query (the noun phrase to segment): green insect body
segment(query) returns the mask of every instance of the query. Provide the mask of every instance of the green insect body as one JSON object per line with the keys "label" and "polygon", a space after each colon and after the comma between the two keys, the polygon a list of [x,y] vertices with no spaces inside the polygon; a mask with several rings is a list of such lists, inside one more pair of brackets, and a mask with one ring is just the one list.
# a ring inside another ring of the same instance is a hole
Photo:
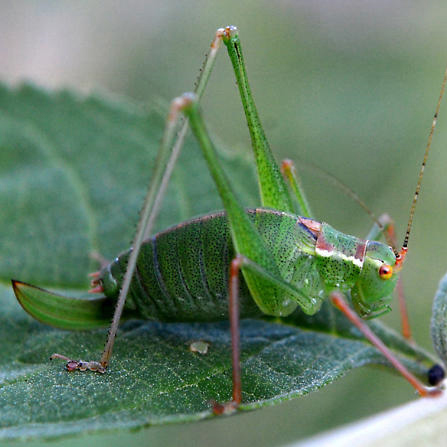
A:
{"label": "green insect body", "polygon": [[[359,318],[373,318],[390,310],[389,304],[405,257],[414,209],[420,186],[420,175],[404,243],[398,254],[389,246],[375,240],[381,232],[373,230],[366,240],[339,232],[326,223],[314,220],[301,186],[290,168],[283,172],[286,182],[271,152],[256,110],[249,87],[237,29],[233,26],[218,30],[194,94],[185,94],[172,102],[152,181],[143,206],[141,217],[132,247],[94,275],[94,292],[103,292],[105,296],[86,299],[68,298],[13,280],[14,291],[24,309],[42,322],[66,329],[87,329],[106,325],[113,312],[113,319],[107,342],[100,362],[76,361],[57,353],[52,356],[67,360],[67,370],[106,372],[121,315],[163,321],[212,321],[229,319],[232,338],[233,400],[227,404],[214,406],[215,414],[234,410],[242,401],[239,353],[239,318],[267,315],[279,317],[288,316],[298,307],[309,316],[318,312],[324,300],[328,299],[365,335],[417,390],[422,396],[439,394],[439,389],[428,389],[404,367]],[[255,156],[260,190],[261,208],[246,210],[239,201],[221,165],[198,108],[198,101],[203,92],[220,41],[226,44],[244,108]],[[225,211],[196,218],[149,237],[162,195],[188,125],[186,120],[175,144],[176,125],[180,111],[184,113],[199,144],[223,204]],[[356,313],[343,297],[349,293]],[[439,100],[432,127],[432,134],[439,110]],[[426,160],[431,140],[430,136],[423,165]]]}
{"label": "green insect body", "polygon": [[[258,208],[247,212],[279,268],[282,278],[303,292],[297,296],[279,294],[275,297],[263,297],[263,309],[255,303],[245,281],[240,281],[240,318],[258,317],[262,315],[287,316],[299,306],[306,314],[313,315],[319,310],[329,291],[336,288],[346,292],[352,290],[353,304],[364,317],[374,317],[390,310],[389,304],[398,275],[391,280],[380,279],[380,267],[385,264],[395,266],[395,255],[387,245],[374,241],[367,241],[339,232],[328,224],[278,211]],[[228,288],[229,266],[235,254],[227,219],[224,213],[220,212],[187,221],[157,234],[142,244],[126,304],[126,310],[129,315],[152,320],[176,322],[187,321],[214,321],[228,319]],[[112,309],[118,295],[127,265],[130,251],[126,251],[103,268],[95,282],[100,284]],[[64,312],[56,316],[53,310],[47,319],[42,313],[37,314],[19,294],[19,299],[26,310],[41,321],[65,329],[72,329],[71,320],[64,320],[68,315]],[[78,329],[91,328],[94,324],[89,313],[85,313],[86,321],[78,320]],[[96,299],[72,301],[85,309],[90,305],[95,313]],[[96,324],[103,325],[105,320],[99,319]]]}
{"label": "green insect body", "polygon": [[[389,247],[378,242],[369,242],[338,232],[326,223],[311,222],[321,225],[320,235],[306,227],[307,219],[267,209],[259,209],[248,212],[279,268],[283,279],[303,291],[303,296],[298,300],[289,296],[268,300],[262,311],[253,301],[245,281],[240,282],[240,314],[242,318],[258,316],[262,313],[275,316],[287,316],[298,306],[310,316],[319,310],[330,289],[337,288],[346,291],[354,287],[356,299],[354,304],[362,309],[365,316],[372,312],[387,311],[395,281],[385,281],[379,277],[380,266],[385,262],[394,266],[395,256]],[[145,318],[163,321],[208,321],[228,319],[228,271],[231,260],[235,256],[227,221],[223,212],[188,221],[156,235],[142,245],[130,291],[126,304]],[[117,298],[127,264],[128,252],[118,257],[101,271],[100,279],[106,296]],[[322,239],[332,246],[329,251],[320,248]],[[370,288],[377,292],[371,300]],[[368,266],[362,275],[364,263]],[[274,308],[272,302],[278,303]]]}

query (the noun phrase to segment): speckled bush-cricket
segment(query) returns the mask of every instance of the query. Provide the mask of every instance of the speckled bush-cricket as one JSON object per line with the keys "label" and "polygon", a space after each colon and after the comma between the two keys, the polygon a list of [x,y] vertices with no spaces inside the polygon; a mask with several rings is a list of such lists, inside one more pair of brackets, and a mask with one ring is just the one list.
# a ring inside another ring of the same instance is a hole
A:
{"label": "speckled bush-cricket", "polygon": [[[117,330],[123,311],[129,310],[137,317],[169,322],[230,320],[232,343],[233,392],[231,402],[213,405],[215,414],[231,411],[242,402],[239,335],[239,319],[264,315],[280,317],[288,316],[298,307],[309,316],[315,314],[326,299],[342,312],[411,384],[421,396],[435,396],[441,392],[437,386],[444,376],[442,366],[434,365],[428,372],[428,382],[435,387],[426,387],[402,364],[374,334],[361,318],[374,318],[390,310],[389,304],[406,256],[414,212],[447,78],[445,73],[411,209],[410,216],[402,248],[398,251],[393,241],[393,225],[389,219],[380,219],[365,239],[343,234],[326,223],[315,221],[293,165],[290,161],[284,161],[280,168],[271,152],[255,106],[249,85],[237,29],[230,26],[217,31],[194,92],[183,95],[172,102],[151,183],[144,204],[132,248],[93,274],[91,292],[104,294],[93,299],[71,299],[13,280],[14,291],[23,308],[40,321],[64,329],[88,329],[105,325],[102,308],[117,302],[106,345],[100,361],[79,361],[60,354],[53,354],[52,358],[64,358],[68,371],[88,370],[104,373],[108,367]],[[243,208],[223,170],[198,108],[198,104],[210,75],[217,52],[223,41],[227,49],[234,71],[249,129],[258,173],[261,207],[248,210]],[[165,189],[181,148],[189,125],[200,146],[226,211],[206,215],[184,222],[155,235],[151,233]],[[382,231],[387,237],[387,244],[377,241]],[[179,121],[183,114],[185,118],[179,131]],[[354,309],[349,305],[348,294]]]}

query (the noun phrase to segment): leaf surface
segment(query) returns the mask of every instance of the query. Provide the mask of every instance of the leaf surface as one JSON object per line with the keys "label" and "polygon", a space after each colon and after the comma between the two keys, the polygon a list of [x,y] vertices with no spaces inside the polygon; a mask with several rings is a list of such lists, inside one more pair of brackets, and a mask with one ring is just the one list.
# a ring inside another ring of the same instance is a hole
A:
{"label": "leaf surface", "polygon": [[[0,86],[0,316],[0,439],[59,436],[87,431],[139,427],[146,425],[211,417],[209,400],[226,401],[231,397],[231,369],[228,324],[165,324],[131,321],[124,324],[119,333],[110,369],[108,374],[66,373],[59,362],[51,363],[47,360],[54,351],[86,360],[98,359],[104,345],[106,330],[72,333],[49,328],[31,319],[17,304],[9,284],[11,278],[57,289],[68,294],[87,290],[87,273],[97,267],[88,255],[95,250],[110,260],[129,245],[154,161],[163,126],[163,113],[156,107],[148,109],[128,103],[94,96],[84,98],[67,91],[48,93],[29,85],[13,90]],[[385,364],[384,360],[341,315],[327,305],[316,316],[309,318],[298,312],[282,322],[246,320],[242,324],[243,409],[264,406],[316,390],[352,369],[367,364]],[[221,205],[196,145],[190,140],[186,145],[168,191],[157,226],[160,230],[194,215],[219,209]],[[221,148],[222,162],[245,206],[256,206],[256,182],[252,166],[243,155]],[[426,353],[409,345],[396,334],[375,321],[372,327],[414,373],[423,376],[432,361]],[[206,355],[190,351],[190,344],[200,340],[209,343]]]}
{"label": "leaf surface", "polygon": [[431,323],[431,334],[434,347],[440,359],[447,365],[447,273],[440,281],[435,297],[433,305],[433,309]]}

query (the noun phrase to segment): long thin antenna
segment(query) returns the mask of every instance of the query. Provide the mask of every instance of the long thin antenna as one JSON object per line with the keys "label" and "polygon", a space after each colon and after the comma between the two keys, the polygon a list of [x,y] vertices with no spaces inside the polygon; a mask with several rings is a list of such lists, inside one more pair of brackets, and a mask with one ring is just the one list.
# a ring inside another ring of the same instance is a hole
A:
{"label": "long thin antenna", "polygon": [[411,207],[409,219],[405,236],[403,244],[400,252],[396,261],[396,265],[401,264],[405,258],[408,248],[408,243],[413,221],[415,210],[416,205],[421,188],[421,184],[431,144],[434,131],[437,121],[441,103],[444,93],[447,80],[447,67],[444,74],[444,75],[440,93],[432,123],[424,156],[420,171],[416,188]]}
{"label": "long thin antenna", "polygon": [[299,159],[299,165],[315,171],[319,176],[324,178],[340,190],[344,194],[355,202],[367,213],[370,218],[377,226],[384,237],[388,245],[392,247],[395,252],[396,250],[396,243],[385,230],[383,223],[379,219],[360,197],[359,195],[335,175],[327,171],[314,163]]}

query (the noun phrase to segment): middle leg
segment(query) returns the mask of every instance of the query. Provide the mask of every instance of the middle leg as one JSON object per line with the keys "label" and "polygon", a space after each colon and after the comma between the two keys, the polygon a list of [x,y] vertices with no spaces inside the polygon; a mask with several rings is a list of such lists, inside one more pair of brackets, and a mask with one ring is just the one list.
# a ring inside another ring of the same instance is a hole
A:
{"label": "middle leg", "polygon": [[242,258],[237,256],[231,261],[229,284],[229,315],[231,338],[232,366],[232,380],[233,388],[231,401],[223,404],[213,402],[213,412],[217,415],[233,413],[241,403],[242,399],[241,368],[240,361],[240,333],[239,286],[239,276],[242,263]]}

